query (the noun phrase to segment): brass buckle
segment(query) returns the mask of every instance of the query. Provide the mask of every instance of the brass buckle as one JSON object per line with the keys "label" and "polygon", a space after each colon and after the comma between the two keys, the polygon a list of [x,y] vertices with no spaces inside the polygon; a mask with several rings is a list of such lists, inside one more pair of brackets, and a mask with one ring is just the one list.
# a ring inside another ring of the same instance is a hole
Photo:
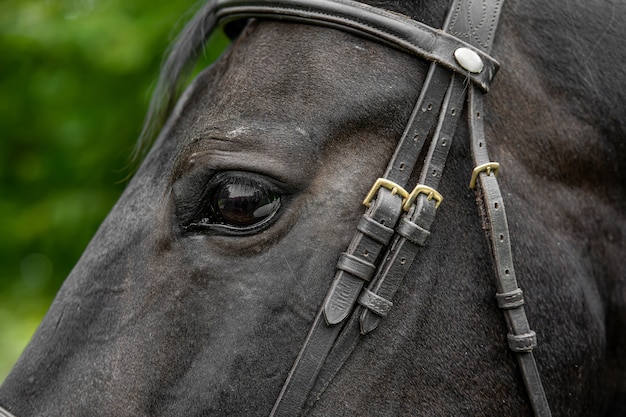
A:
{"label": "brass buckle", "polygon": [[409,211],[411,206],[416,199],[419,194],[426,194],[428,201],[435,199],[435,208],[438,208],[441,203],[443,199],[442,195],[434,189],[428,186],[422,184],[418,184],[409,195],[404,205],[403,206],[403,210],[407,212]]}
{"label": "brass buckle", "polygon": [[495,162],[490,162],[478,166],[474,168],[471,179],[469,187],[471,189],[475,188],[478,176],[481,172],[486,171],[487,175],[490,175],[493,169],[494,175],[497,175],[500,165],[499,163]]}
{"label": "brass buckle", "polygon": [[382,178],[378,178],[362,203],[367,207],[371,207],[371,201],[376,195],[376,194],[381,187],[385,188],[391,191],[393,195],[397,194],[403,198],[403,207],[409,196],[408,192],[404,188],[393,182],[389,180]]}

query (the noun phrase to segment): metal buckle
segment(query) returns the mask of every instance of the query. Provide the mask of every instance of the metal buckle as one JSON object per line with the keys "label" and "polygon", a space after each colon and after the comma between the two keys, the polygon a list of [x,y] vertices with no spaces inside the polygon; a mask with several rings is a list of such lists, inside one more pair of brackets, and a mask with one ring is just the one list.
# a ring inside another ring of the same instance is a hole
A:
{"label": "metal buckle", "polygon": [[409,193],[402,187],[395,183],[389,180],[382,178],[378,178],[365,198],[363,204],[367,207],[371,207],[371,201],[376,195],[376,194],[381,187],[385,188],[391,191],[394,195],[396,194],[403,198],[402,204],[404,205],[409,197]]}
{"label": "metal buckle", "polygon": [[418,184],[409,195],[404,205],[403,206],[403,210],[407,212],[409,211],[411,206],[416,199],[419,194],[426,194],[429,201],[435,199],[435,208],[438,208],[443,200],[442,196],[439,192],[432,188],[428,186],[422,184]]}
{"label": "metal buckle", "polygon": [[481,172],[486,171],[489,176],[493,169],[494,175],[497,175],[500,165],[499,163],[495,162],[490,162],[478,166],[474,168],[471,179],[469,187],[471,189],[475,188],[478,176]]}

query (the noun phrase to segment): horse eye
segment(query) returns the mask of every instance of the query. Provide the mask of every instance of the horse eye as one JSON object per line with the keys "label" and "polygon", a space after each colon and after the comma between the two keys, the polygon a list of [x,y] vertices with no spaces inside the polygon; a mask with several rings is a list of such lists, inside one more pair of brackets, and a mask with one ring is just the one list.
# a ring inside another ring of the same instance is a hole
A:
{"label": "horse eye", "polygon": [[265,176],[246,172],[230,171],[225,171],[215,174],[206,182],[199,179],[203,176],[202,172],[176,184],[174,190],[177,200],[177,215],[183,230],[193,233],[204,233],[234,235],[241,236],[255,234],[267,227],[275,220],[281,207],[283,191]]}
{"label": "horse eye", "polygon": [[269,190],[261,184],[253,181],[236,181],[231,183],[225,182],[215,187],[212,193],[211,209],[216,219],[227,225],[237,227],[248,227],[264,221],[276,213],[280,205],[280,196],[276,192]]}

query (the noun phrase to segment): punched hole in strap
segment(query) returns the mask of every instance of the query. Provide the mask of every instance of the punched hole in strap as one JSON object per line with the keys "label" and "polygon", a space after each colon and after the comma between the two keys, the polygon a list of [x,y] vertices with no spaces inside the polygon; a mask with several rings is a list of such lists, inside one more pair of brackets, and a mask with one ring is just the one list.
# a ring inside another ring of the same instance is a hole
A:
{"label": "punched hole in strap", "polygon": [[504,309],[512,309],[520,307],[524,304],[523,291],[519,288],[513,291],[505,293],[500,293],[496,294],[496,298],[498,303],[499,308]]}
{"label": "punched hole in strap", "polygon": [[386,245],[390,242],[394,234],[394,230],[393,229],[383,225],[377,221],[367,215],[363,215],[358,223],[357,228],[360,232],[381,244]]}
{"label": "punched hole in strap", "polygon": [[349,273],[368,282],[370,281],[376,269],[374,265],[355,256],[344,252],[341,256],[337,264],[337,268],[344,271]]}
{"label": "punched hole in strap", "polygon": [[366,288],[363,289],[358,299],[359,304],[377,314],[382,317],[388,316],[387,315],[393,306],[392,302],[382,297]]}
{"label": "punched hole in strap", "polygon": [[511,334],[507,334],[507,336],[509,347],[513,352],[531,352],[537,345],[537,340],[536,333],[531,330],[527,333],[518,335]]}

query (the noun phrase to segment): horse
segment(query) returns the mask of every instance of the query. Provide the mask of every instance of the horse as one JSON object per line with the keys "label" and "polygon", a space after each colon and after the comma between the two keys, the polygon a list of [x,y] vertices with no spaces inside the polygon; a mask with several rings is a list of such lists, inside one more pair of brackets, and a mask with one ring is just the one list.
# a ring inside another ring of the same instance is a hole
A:
{"label": "horse", "polygon": [[[202,71],[177,99],[180,81],[203,44],[214,5],[212,1],[200,10],[171,50],[150,112],[144,138],[168,116],[139,169],[68,277],[32,339],[0,389],[0,413],[14,416],[177,415],[267,416],[275,410],[285,381],[292,379],[310,328],[320,321],[320,312],[339,265],[360,275],[349,253],[355,231],[375,226],[362,220],[364,210],[378,210],[384,197],[415,211],[399,185],[383,186],[364,209],[361,202],[387,168],[432,69],[430,61],[356,31],[276,18],[233,19],[223,26],[234,41],[218,61]],[[499,162],[476,176],[500,181],[516,273],[524,294],[524,308],[537,340],[533,352],[547,402],[554,415],[615,416],[626,414],[626,271],[623,263],[626,222],[625,68],[625,5],[621,2],[512,0],[504,4],[490,53],[501,64],[480,113],[446,96],[460,114],[439,186],[418,191],[419,206],[438,206],[426,244],[420,248],[392,299],[393,307],[372,332],[363,335],[330,371],[322,370],[302,408],[284,415],[339,416],[531,415],[532,407],[516,357],[507,340],[507,322],[499,310],[497,271],[499,264],[485,235],[492,225],[468,183],[476,167],[471,158],[472,126],[464,120],[480,118],[493,160]],[[419,1],[341,0],[334,3],[360,10],[376,8],[386,19],[409,19],[434,28],[445,27],[450,3],[442,0]],[[483,95],[469,65],[467,75],[453,71],[461,95]],[[405,166],[410,185],[422,181],[420,170]],[[415,158],[421,163],[431,155],[423,148]],[[384,262],[394,256],[385,249],[376,258]]]}

